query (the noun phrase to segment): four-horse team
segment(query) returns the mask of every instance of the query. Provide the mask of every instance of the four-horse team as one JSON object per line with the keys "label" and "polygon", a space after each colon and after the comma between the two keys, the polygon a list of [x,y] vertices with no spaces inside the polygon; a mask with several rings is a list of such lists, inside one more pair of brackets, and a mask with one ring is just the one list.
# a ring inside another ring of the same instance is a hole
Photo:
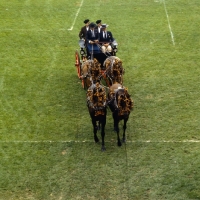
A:
{"label": "four-horse team", "polygon": [[[87,90],[86,96],[87,100],[87,105],[88,109],[93,125],[94,141],[99,142],[97,131],[100,130],[101,134],[101,139],[102,143],[101,150],[104,151],[105,149],[105,127],[106,123],[107,107],[111,109],[114,125],[114,130],[117,134],[117,143],[119,147],[123,144],[120,142],[125,142],[126,138],[125,133],[130,113],[133,108],[133,101],[127,89],[123,84],[123,76],[125,71],[123,67],[122,62],[116,55],[117,49],[117,42],[113,37],[111,32],[107,30],[108,25],[104,24],[101,24],[101,20],[97,20],[96,23],[90,23],[89,19],[84,20],[85,26],[81,28],[79,35],[80,56],[77,50],[75,53],[75,57],[76,61],[75,65],[77,69],[78,76],[82,83],[83,88]],[[119,123],[122,119],[123,123],[123,136],[121,141],[119,133]]]}

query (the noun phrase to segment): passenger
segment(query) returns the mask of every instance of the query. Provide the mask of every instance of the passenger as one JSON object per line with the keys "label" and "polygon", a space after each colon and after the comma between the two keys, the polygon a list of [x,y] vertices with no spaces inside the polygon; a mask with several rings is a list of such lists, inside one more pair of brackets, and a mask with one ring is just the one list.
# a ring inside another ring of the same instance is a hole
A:
{"label": "passenger", "polygon": [[96,24],[92,22],[89,26],[90,28],[88,32],[87,30],[86,40],[87,38],[88,43],[92,44],[97,43],[98,43],[99,39],[99,34],[97,29],[95,29],[96,25]]}
{"label": "passenger", "polygon": [[103,53],[110,52],[108,53],[112,52],[112,49],[111,44],[114,40],[111,32],[109,31],[107,31],[107,29],[108,25],[104,24],[102,24],[102,27],[99,38],[99,42],[101,43],[102,47],[102,51]]}
{"label": "passenger", "polygon": [[95,29],[98,29],[99,34],[101,30],[101,20],[97,20],[96,22],[97,26],[96,25]]}
{"label": "passenger", "polygon": [[80,39],[84,39],[85,41],[87,32],[89,29],[90,20],[88,19],[87,19],[85,20],[84,21],[85,26],[82,27],[79,33],[79,37]]}

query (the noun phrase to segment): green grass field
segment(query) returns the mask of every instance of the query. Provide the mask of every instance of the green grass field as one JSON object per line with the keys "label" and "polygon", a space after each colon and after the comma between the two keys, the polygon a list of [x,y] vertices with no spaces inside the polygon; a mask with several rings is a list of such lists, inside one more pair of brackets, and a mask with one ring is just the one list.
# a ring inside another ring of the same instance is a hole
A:
{"label": "green grass field", "polygon": [[[1,0],[0,5],[0,161],[0,200],[72,200],[76,199],[89,200],[145,200],[195,200],[200,199],[200,134],[200,90],[200,30],[198,26],[200,18],[200,0],[124,0],[79,0],[75,1],[65,0]],[[86,91],[82,89],[81,83],[78,79],[74,65],[75,61],[74,50],[79,49],[78,42],[78,34],[86,17],[95,22],[98,18],[109,25],[108,29],[112,32],[118,43],[118,56],[122,61],[125,69],[124,84],[128,89],[135,103],[134,111],[130,115],[127,127],[127,143],[119,148],[117,144],[116,133],[113,132],[113,123],[110,110],[108,110],[105,141],[106,145],[106,152],[100,152],[101,144],[94,144],[92,126],[86,105]]]}

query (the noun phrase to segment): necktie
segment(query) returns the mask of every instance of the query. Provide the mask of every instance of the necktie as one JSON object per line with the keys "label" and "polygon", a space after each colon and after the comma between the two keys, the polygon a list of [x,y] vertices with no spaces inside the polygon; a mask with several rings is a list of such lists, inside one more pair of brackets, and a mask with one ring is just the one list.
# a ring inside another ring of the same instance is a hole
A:
{"label": "necktie", "polygon": [[92,37],[95,37],[94,32],[94,30],[92,30]]}

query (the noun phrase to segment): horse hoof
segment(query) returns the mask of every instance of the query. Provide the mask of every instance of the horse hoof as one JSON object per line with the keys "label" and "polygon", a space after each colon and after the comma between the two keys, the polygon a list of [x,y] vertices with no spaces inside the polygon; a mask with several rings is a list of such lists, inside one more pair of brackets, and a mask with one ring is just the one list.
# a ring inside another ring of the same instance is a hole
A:
{"label": "horse hoof", "polygon": [[118,146],[121,147],[122,146],[121,142],[118,142]]}
{"label": "horse hoof", "polygon": [[126,143],[126,140],[124,139],[122,139],[122,143]]}
{"label": "horse hoof", "polygon": [[99,142],[99,139],[97,138],[94,139],[96,144],[97,143]]}
{"label": "horse hoof", "polygon": [[106,149],[107,148],[103,147],[101,149],[102,152],[106,151]]}

